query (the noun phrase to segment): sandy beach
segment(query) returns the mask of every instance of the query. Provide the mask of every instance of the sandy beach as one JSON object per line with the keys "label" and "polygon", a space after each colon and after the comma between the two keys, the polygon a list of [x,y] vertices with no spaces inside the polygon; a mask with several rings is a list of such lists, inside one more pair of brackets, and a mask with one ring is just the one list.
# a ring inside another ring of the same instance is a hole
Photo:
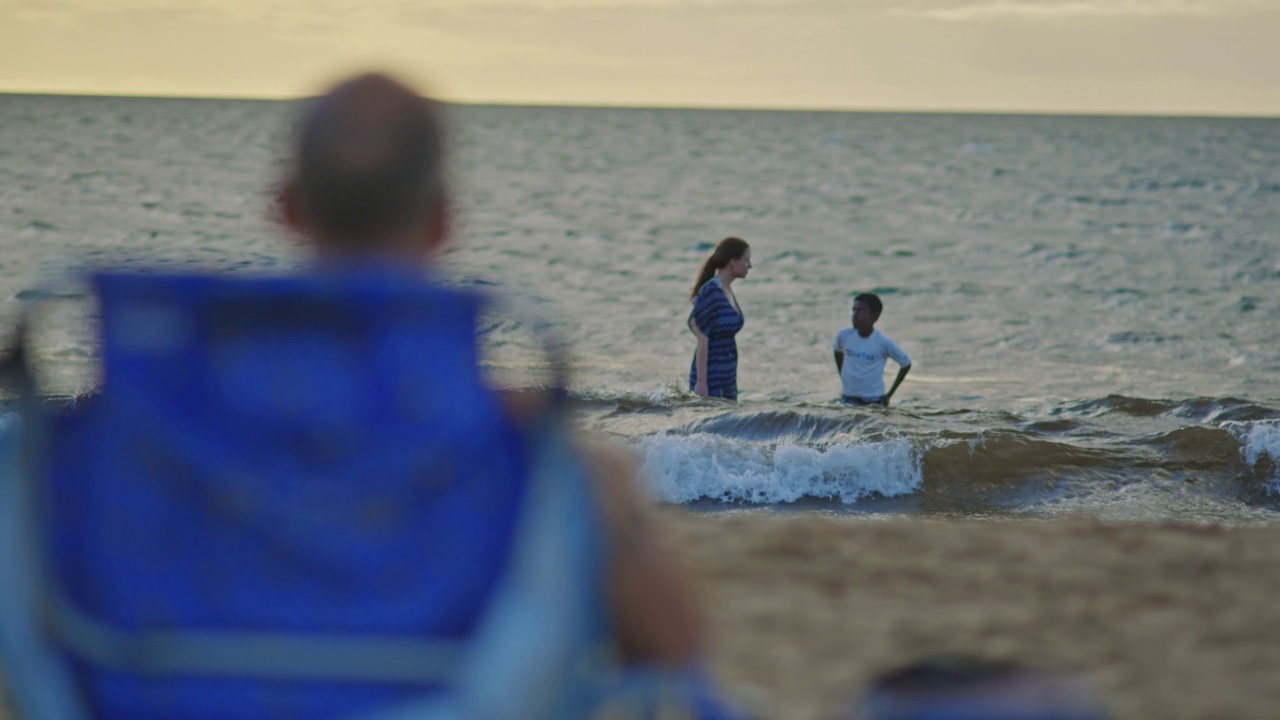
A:
{"label": "sandy beach", "polygon": [[874,674],[932,653],[957,652],[1085,673],[1118,718],[1275,718],[1280,710],[1280,528],[1109,524],[1083,518],[1048,521],[874,520],[808,515],[725,514],[697,516],[665,509],[660,520],[701,581],[712,628],[711,667],[728,691],[766,717],[795,719],[839,717],[852,697]]}
{"label": "sandy beach", "polygon": [[1043,521],[876,519],[754,513],[694,515],[668,507],[657,520],[699,579],[712,630],[709,666],[728,694],[764,718],[839,718],[851,699],[874,674],[929,654],[954,652],[1084,673],[1118,718],[1275,718],[1280,703],[1280,528],[1154,525],[1112,525],[1085,518]]}

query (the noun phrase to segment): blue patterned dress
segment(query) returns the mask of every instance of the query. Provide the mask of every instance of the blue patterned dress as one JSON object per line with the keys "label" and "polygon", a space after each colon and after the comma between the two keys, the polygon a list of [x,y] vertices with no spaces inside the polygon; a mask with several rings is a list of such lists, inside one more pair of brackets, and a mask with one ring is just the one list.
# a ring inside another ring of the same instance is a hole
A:
{"label": "blue patterned dress", "polygon": [[[691,330],[695,327],[708,337],[707,376],[708,395],[721,398],[737,400],[736,370],[738,357],[735,337],[744,325],[744,317],[728,299],[719,277],[713,277],[699,289],[688,322]],[[695,387],[697,379],[696,350],[690,373],[690,390]]]}

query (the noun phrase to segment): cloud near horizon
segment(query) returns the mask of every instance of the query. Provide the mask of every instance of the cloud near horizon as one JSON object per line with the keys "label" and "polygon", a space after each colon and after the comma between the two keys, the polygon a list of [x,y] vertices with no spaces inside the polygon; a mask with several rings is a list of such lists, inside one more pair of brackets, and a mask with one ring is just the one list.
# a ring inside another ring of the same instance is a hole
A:
{"label": "cloud near horizon", "polygon": [[913,0],[889,9],[890,13],[956,21],[999,19],[1052,20],[1075,18],[1158,18],[1224,16],[1246,13],[1264,8],[1260,0],[957,0]]}
{"label": "cloud near horizon", "polygon": [[0,12],[9,7],[15,16],[25,20],[66,24],[80,17],[119,12],[179,10],[224,14],[235,17],[266,19],[297,17],[344,19],[393,16],[406,10],[510,12],[594,10],[613,10],[623,12],[660,9],[715,10],[729,15],[760,10],[856,10],[893,15],[907,15],[957,20],[992,17],[1035,18],[1074,17],[1159,17],[1229,15],[1273,8],[1266,0],[900,0],[888,5],[880,0],[365,0],[357,3],[341,0],[183,0],[0,0]]}
{"label": "cloud near horizon", "polygon": [[88,24],[110,16],[181,13],[197,21],[202,18],[261,23],[288,31],[302,25],[352,29],[357,33],[374,28],[396,31],[406,18],[423,23],[449,15],[481,14],[485,16],[612,11],[629,14],[662,11],[706,14],[714,12],[726,20],[759,12],[804,11],[836,17],[849,13],[946,21],[1023,20],[1039,22],[1066,19],[1227,17],[1269,12],[1280,20],[1280,3],[1269,5],[1267,0],[900,0],[888,5],[880,0],[360,0],[165,0],[0,0],[0,21],[6,14],[22,24],[48,28],[63,28]]}
{"label": "cloud near horizon", "polygon": [[1273,38],[1280,21],[1280,0],[676,0],[0,0],[0,91],[285,97],[309,94],[338,75],[363,67],[384,67],[433,84],[445,98],[467,102],[1061,112],[1114,112],[1280,115],[1280,46]]}

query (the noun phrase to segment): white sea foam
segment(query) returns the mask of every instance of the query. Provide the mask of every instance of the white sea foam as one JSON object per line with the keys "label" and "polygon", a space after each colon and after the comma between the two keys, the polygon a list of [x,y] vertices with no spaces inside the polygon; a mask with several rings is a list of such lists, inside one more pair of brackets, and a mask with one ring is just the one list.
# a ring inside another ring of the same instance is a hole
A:
{"label": "white sea foam", "polygon": [[1228,428],[1241,444],[1241,452],[1246,462],[1256,469],[1265,455],[1277,469],[1274,477],[1270,478],[1270,485],[1268,489],[1272,492],[1280,493],[1280,422],[1273,421],[1230,423]]}
{"label": "white sea foam", "polygon": [[793,444],[757,445],[706,434],[680,436],[663,433],[643,438],[637,448],[643,459],[642,472],[653,495],[659,502],[686,503],[703,498],[756,503],[788,503],[804,497],[827,498],[850,504],[871,494],[895,496],[913,493],[921,488],[922,474],[919,454],[906,439],[828,447],[817,449]]}

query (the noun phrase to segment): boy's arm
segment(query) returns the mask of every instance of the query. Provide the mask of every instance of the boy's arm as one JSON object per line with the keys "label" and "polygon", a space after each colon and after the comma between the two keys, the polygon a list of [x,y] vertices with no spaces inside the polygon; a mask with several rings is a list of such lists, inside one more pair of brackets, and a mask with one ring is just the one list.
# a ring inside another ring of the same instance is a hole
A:
{"label": "boy's arm", "polygon": [[882,400],[882,404],[887,407],[890,399],[907,375],[912,366],[908,364],[900,367],[896,377],[891,387]]}
{"label": "boy's arm", "polygon": [[843,351],[838,350],[833,351],[834,359],[838,374],[842,374],[842,370],[844,355]]}

